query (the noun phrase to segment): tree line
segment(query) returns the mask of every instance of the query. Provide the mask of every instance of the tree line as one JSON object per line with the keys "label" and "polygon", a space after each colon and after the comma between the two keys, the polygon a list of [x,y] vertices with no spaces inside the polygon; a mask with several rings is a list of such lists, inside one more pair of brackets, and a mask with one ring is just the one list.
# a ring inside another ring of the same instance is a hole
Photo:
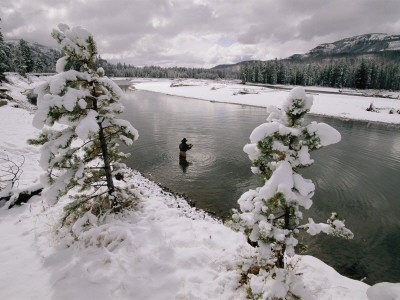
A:
{"label": "tree line", "polygon": [[[65,52],[50,48],[48,53],[44,54],[29,45],[25,40],[21,39],[16,46],[8,45],[4,40],[0,30],[0,77],[0,82],[5,79],[4,72],[16,72],[23,76],[27,73],[55,73],[55,68],[57,60],[65,55]],[[202,68],[171,67],[165,68],[157,66],[150,66],[138,67],[128,64],[122,63],[112,64],[103,59],[100,56],[96,58],[95,67],[102,67],[110,77],[129,77],[152,78],[184,78],[207,79],[225,79],[239,78],[239,73]],[[72,65],[72,68],[79,70],[80,66],[76,66]]]}
{"label": "tree line", "polygon": [[[150,66],[138,67],[128,64],[122,63],[112,64],[98,56],[95,63],[95,67],[102,67],[110,77],[129,77],[152,78],[183,78],[206,79],[239,79],[239,72],[218,70],[203,68],[169,67],[165,68],[157,66]],[[57,60],[65,55],[62,51],[51,49],[49,54],[39,53],[33,50],[25,40],[21,39],[16,47],[9,47],[2,39],[0,42],[1,62],[1,75],[5,72],[16,72],[23,76],[27,73],[55,73],[55,67]],[[78,65],[75,69],[79,69]]]}
{"label": "tree line", "polygon": [[103,68],[109,76],[122,77],[158,78],[183,78],[206,79],[239,79],[239,72],[202,68],[173,67],[148,66],[140,67],[136,67],[129,64],[121,63],[114,64],[108,63],[106,60],[99,58],[96,65],[103,67]]}
{"label": "tree line", "polygon": [[244,84],[246,82],[258,83],[309,86],[320,86],[342,88],[373,89],[400,90],[400,69],[399,64],[392,62],[380,62],[373,60],[362,59],[361,61],[355,61],[348,59],[341,59],[328,63],[295,63],[285,60],[276,60],[248,63],[242,64],[240,71],[240,78]]}
{"label": "tree line", "polygon": [[0,43],[1,66],[0,73],[9,72],[16,72],[24,76],[28,73],[54,73],[57,60],[64,56],[63,52],[55,49],[50,49],[49,53],[45,54],[38,51],[34,51],[24,39],[20,39],[17,45],[13,46],[5,43],[0,31],[1,38]]}

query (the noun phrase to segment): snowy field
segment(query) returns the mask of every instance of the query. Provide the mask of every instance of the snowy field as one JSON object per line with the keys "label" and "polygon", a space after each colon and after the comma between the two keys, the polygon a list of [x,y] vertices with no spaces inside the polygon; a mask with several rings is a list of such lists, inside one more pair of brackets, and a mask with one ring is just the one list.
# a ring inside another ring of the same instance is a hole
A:
{"label": "snowy field", "polygon": [[[134,185],[141,200],[135,210],[127,212],[85,232],[74,232],[74,237],[60,228],[59,220],[63,212],[63,207],[68,200],[65,196],[58,204],[51,206],[39,196],[35,196],[27,204],[9,209],[4,201],[0,205],[0,299],[22,300],[27,299],[221,299],[247,299],[246,286],[240,286],[241,271],[238,267],[238,257],[251,257],[257,251],[248,244],[244,236],[229,229],[203,212],[190,207],[184,200],[163,191],[159,186],[143,177],[137,171],[132,171],[131,177],[127,179],[126,185]],[[0,108],[0,155],[8,155],[11,160],[20,161],[23,156],[25,160],[19,186],[22,190],[36,184],[43,172],[38,166],[39,148],[27,145],[26,140],[37,135],[37,130],[31,126],[33,115],[31,108],[21,93],[30,85],[22,79],[13,78],[12,85],[7,86],[18,101],[18,109],[13,102]],[[301,274],[307,289],[316,299],[369,299],[389,299],[400,299],[400,284],[381,283],[370,288],[367,284],[344,277],[318,259],[310,256],[297,256],[296,273]],[[246,98],[251,105],[261,105],[257,97],[269,95],[266,89],[260,89],[260,94],[226,97],[233,91],[243,89],[243,86],[207,82],[202,86],[170,88],[171,81],[140,83],[137,88],[169,93],[180,91],[183,96],[231,102],[235,99]],[[272,99],[283,99],[287,92],[270,91],[275,97],[262,105],[275,104]]]}
{"label": "snowy field", "polygon": [[[274,89],[258,86],[244,85],[228,81],[196,80],[185,80],[181,81],[171,80],[158,80],[154,79],[143,82],[136,80],[132,81],[133,86],[137,89],[179,96],[212,101],[264,107],[271,105],[280,107],[288,95],[289,90],[278,89]],[[367,97],[352,95],[341,95],[338,89],[315,87],[306,87],[311,90],[314,97],[314,103],[311,109],[310,113],[327,116],[358,120],[378,122],[396,124],[400,124],[400,100],[398,99]],[[367,111],[371,104],[375,107],[376,112]],[[395,92],[390,95],[396,96]],[[332,92],[332,95],[326,92]]]}

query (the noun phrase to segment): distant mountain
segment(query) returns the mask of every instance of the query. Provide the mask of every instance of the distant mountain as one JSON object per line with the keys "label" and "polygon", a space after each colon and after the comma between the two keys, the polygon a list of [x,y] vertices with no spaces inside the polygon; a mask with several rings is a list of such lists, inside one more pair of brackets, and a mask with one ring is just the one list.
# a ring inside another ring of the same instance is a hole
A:
{"label": "distant mountain", "polygon": [[234,64],[228,64],[218,65],[210,69],[215,70],[222,70],[234,72],[239,72],[242,65],[246,64],[251,64],[259,62],[262,62],[259,60],[252,60],[248,61],[245,61]]}
{"label": "distant mountain", "polygon": [[305,54],[294,54],[286,60],[299,61],[299,62],[306,61],[321,61],[332,59],[349,57],[350,58],[361,58],[372,59],[376,58],[381,59],[393,59],[398,60],[400,57],[400,35],[391,35],[380,33],[375,33],[371,34],[366,34],[344,39],[331,43],[322,44],[311,50]]}
{"label": "distant mountain", "polygon": [[[390,35],[382,33],[371,33],[344,39],[331,43],[322,44],[304,54],[295,54],[281,61],[297,63],[310,63],[314,62],[323,63],[328,63],[335,60],[342,59],[348,59],[354,62],[364,59],[374,59],[378,60],[400,62],[400,35]],[[240,66],[246,63],[252,65],[255,61],[248,61],[230,65],[219,65],[213,68],[219,70],[229,70],[240,69]]]}

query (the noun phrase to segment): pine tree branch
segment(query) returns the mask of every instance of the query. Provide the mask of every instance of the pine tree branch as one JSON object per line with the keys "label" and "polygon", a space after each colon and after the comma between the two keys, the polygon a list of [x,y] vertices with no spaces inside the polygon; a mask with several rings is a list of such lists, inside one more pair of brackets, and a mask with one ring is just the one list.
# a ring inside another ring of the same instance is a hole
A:
{"label": "pine tree branch", "polygon": [[278,217],[276,217],[270,220],[274,221],[282,218],[285,217],[286,214],[284,212],[284,214]]}
{"label": "pine tree branch", "polygon": [[[94,198],[98,197],[104,194],[107,194],[108,192],[109,191],[104,191],[106,192],[103,192],[99,194],[93,195],[93,192],[91,195],[93,196],[91,196],[89,197],[84,199],[83,201],[87,201]],[[96,191],[97,192],[99,189],[96,190]]]}

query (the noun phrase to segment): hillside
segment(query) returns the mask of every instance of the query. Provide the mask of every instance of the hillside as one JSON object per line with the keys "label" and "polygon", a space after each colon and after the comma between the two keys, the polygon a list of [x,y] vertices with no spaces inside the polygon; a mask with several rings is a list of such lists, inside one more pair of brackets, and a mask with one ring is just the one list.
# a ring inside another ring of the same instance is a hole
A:
{"label": "hillside", "polygon": [[[33,56],[36,57],[41,55],[45,55],[46,56],[51,57],[55,51],[60,51],[60,49],[56,47],[50,47],[42,45],[38,43],[32,42],[28,42],[27,40],[27,43],[30,49]],[[5,43],[11,50],[17,47],[18,47],[19,41],[21,40],[17,39],[7,39],[6,38]]]}
{"label": "hillside", "polygon": [[[304,54],[295,54],[285,59],[282,59],[283,62],[294,63],[328,63],[335,60],[342,59],[347,59],[354,63],[363,60],[361,59],[375,60],[387,62],[400,62],[400,35],[390,35],[382,33],[371,33],[343,39],[335,42],[321,44]],[[247,64],[252,65],[260,61],[254,61],[246,61],[228,65],[218,65],[212,69],[221,70],[239,71],[241,65]]]}
{"label": "hillside", "polygon": [[344,39],[331,43],[324,43],[314,48],[307,53],[303,54],[297,54],[290,56],[287,60],[295,62],[311,62],[329,60],[337,58],[363,59],[378,59],[399,61],[400,55],[400,35],[390,35],[379,33],[375,33],[371,34],[366,34]]}
{"label": "hillside", "polygon": [[[26,42],[27,46],[29,47],[30,53],[33,63],[33,67],[32,71],[27,72],[36,72],[40,73],[55,72],[55,66],[56,62],[59,58],[63,56],[61,51],[59,48],[46,46],[33,42]],[[20,72],[21,65],[27,65],[27,62],[23,62],[23,58],[21,61],[21,53],[22,52],[18,51],[20,40],[18,39],[6,39],[4,43],[10,50],[11,55],[9,63],[9,71],[14,72]]]}
{"label": "hillside", "polygon": [[260,60],[253,60],[249,61],[245,61],[234,64],[228,64],[218,65],[210,69],[215,70],[228,71],[235,72],[239,72],[241,68],[244,64],[253,64],[261,62]]}

